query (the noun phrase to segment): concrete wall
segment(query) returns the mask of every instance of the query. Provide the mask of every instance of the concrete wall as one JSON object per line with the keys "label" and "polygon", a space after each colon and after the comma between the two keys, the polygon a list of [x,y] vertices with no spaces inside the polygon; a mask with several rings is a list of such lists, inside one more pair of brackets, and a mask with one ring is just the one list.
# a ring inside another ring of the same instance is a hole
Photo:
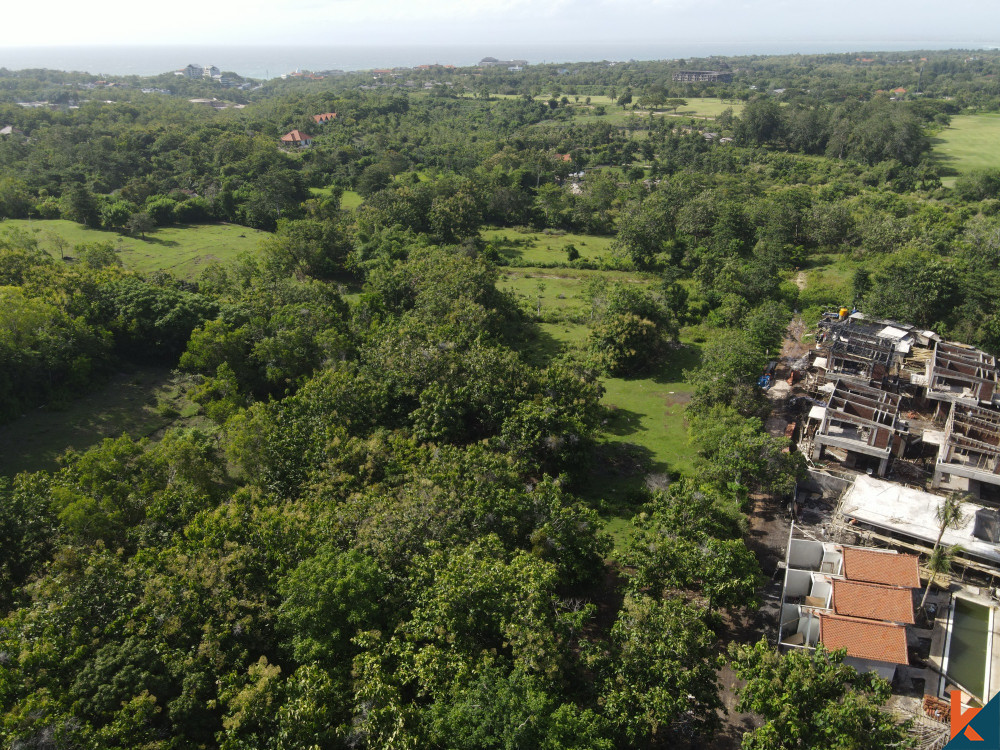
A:
{"label": "concrete wall", "polygon": [[823,555],[823,543],[809,540],[792,539],[788,556],[788,566],[795,569],[806,570],[819,570]]}
{"label": "concrete wall", "polygon": [[806,479],[799,483],[799,488],[807,491],[821,493],[825,497],[837,497],[852,484],[852,480],[842,478],[813,470],[808,470]]}
{"label": "concrete wall", "polygon": [[812,575],[806,571],[788,569],[786,573],[785,592],[785,597],[794,596],[804,596],[809,595],[812,587]]}
{"label": "concrete wall", "polygon": [[812,588],[810,596],[822,597],[829,603],[832,590],[832,584],[829,578],[822,576],[814,576]]}

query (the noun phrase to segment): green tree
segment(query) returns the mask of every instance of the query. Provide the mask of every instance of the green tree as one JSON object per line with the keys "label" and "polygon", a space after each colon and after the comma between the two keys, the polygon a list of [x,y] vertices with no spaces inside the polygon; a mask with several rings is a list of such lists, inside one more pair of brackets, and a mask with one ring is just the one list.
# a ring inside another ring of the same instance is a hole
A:
{"label": "green tree", "polygon": [[700,468],[704,477],[722,487],[739,487],[744,492],[766,492],[786,496],[791,493],[796,482],[804,476],[805,464],[801,454],[789,451],[790,443],[787,438],[774,438],[764,428],[763,422],[757,417],[744,417],[729,406],[717,405],[691,419],[691,442],[698,452]]}
{"label": "green tree", "polygon": [[805,748],[819,750],[864,750],[868,748],[904,748],[913,746],[913,741],[907,736],[906,725],[898,723],[882,708],[891,695],[891,685],[873,672],[861,674],[843,663],[844,651],[827,651],[821,644],[813,651],[794,650],[780,656],[764,639],[756,644],[730,647],[730,663],[743,684],[739,691],[737,710],[756,714],[764,721],[763,725],[745,734],[742,747],[748,750],[788,750]]}
{"label": "green tree", "polygon": [[719,726],[718,709],[722,708],[716,671],[722,662],[715,648],[715,638],[702,619],[702,612],[678,599],[657,600],[644,596],[636,597],[628,596],[611,631],[611,650],[600,692],[606,713],[631,744],[648,737],[668,744],[672,736],[693,736],[709,739]]}
{"label": "green tree", "polygon": [[111,229],[121,229],[125,228],[133,214],[137,213],[137,207],[130,201],[119,199],[105,204],[101,210],[101,221],[104,227]]}
{"label": "green tree", "polygon": [[129,233],[133,235],[138,234],[144,239],[146,233],[150,231],[155,227],[155,223],[151,215],[148,212],[140,211],[133,214],[129,218],[126,227]]}

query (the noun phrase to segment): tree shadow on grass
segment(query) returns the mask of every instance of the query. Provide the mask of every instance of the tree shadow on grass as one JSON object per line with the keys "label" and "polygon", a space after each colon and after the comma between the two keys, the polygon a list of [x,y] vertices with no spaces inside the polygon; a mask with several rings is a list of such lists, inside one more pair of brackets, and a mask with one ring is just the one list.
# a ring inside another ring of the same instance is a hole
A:
{"label": "tree shadow on grass", "polygon": [[609,441],[596,446],[592,453],[589,466],[580,479],[579,484],[573,488],[578,495],[606,516],[633,516],[648,499],[648,478],[654,476],[666,476],[669,468],[665,462],[656,461],[653,452],[646,447],[627,442]]}
{"label": "tree shadow on grass", "polygon": [[940,147],[945,145],[946,141],[938,137],[933,137],[929,139],[931,146],[931,150],[929,153],[931,162],[937,169],[939,176],[944,177],[952,177],[956,176],[960,173],[955,166],[958,160],[955,156],[941,152]]}
{"label": "tree shadow on grass", "polygon": [[517,340],[513,342],[514,347],[518,350],[527,362],[535,367],[543,368],[549,365],[565,351],[566,345],[536,323],[532,322],[518,332]]}
{"label": "tree shadow on grass", "polygon": [[643,414],[631,410],[610,405],[605,408],[605,421],[601,429],[607,433],[618,436],[631,435],[640,431],[648,431],[646,427],[642,426],[641,421]]}
{"label": "tree shadow on grass", "polygon": [[158,238],[152,235],[148,235],[140,240],[148,244],[152,244],[167,247],[174,247],[179,246],[179,242],[175,240],[166,240]]}
{"label": "tree shadow on grass", "polygon": [[660,385],[685,381],[684,371],[692,370],[700,366],[702,357],[701,344],[683,344],[667,352],[661,365],[652,375],[651,380]]}

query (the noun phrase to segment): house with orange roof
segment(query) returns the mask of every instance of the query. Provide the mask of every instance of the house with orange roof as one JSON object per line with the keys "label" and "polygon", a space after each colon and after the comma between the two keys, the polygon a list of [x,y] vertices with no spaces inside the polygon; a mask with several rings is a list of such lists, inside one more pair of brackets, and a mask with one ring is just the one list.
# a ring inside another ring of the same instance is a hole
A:
{"label": "house with orange roof", "polygon": [[814,649],[819,643],[830,649],[847,649],[846,662],[861,671],[874,671],[891,680],[899,665],[909,665],[906,626],[914,624],[914,590],[920,587],[917,556],[890,551],[856,547],[807,539],[790,538],[786,559],[785,578],[781,601],[778,639],[781,649]]}
{"label": "house with orange roof", "polygon": [[333,112],[328,112],[312,116],[314,121],[318,124],[324,124],[333,120],[337,118],[337,113]]}
{"label": "house with orange roof", "polygon": [[294,129],[280,138],[283,145],[302,147],[307,147],[311,145],[313,140],[312,136],[309,135],[302,132],[297,129]]}

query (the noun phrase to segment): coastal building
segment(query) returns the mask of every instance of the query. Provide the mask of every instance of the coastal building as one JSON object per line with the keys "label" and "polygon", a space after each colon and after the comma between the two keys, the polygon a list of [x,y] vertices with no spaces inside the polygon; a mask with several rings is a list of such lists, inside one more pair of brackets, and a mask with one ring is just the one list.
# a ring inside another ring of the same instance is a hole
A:
{"label": "coastal building", "polygon": [[479,67],[489,68],[490,67],[503,67],[509,70],[514,69],[521,70],[528,65],[528,61],[523,59],[509,60],[499,60],[493,57],[483,57],[479,63]]}
{"label": "coastal building", "polygon": [[688,70],[675,72],[672,79],[677,82],[731,82],[733,77],[732,72],[718,71]]}

